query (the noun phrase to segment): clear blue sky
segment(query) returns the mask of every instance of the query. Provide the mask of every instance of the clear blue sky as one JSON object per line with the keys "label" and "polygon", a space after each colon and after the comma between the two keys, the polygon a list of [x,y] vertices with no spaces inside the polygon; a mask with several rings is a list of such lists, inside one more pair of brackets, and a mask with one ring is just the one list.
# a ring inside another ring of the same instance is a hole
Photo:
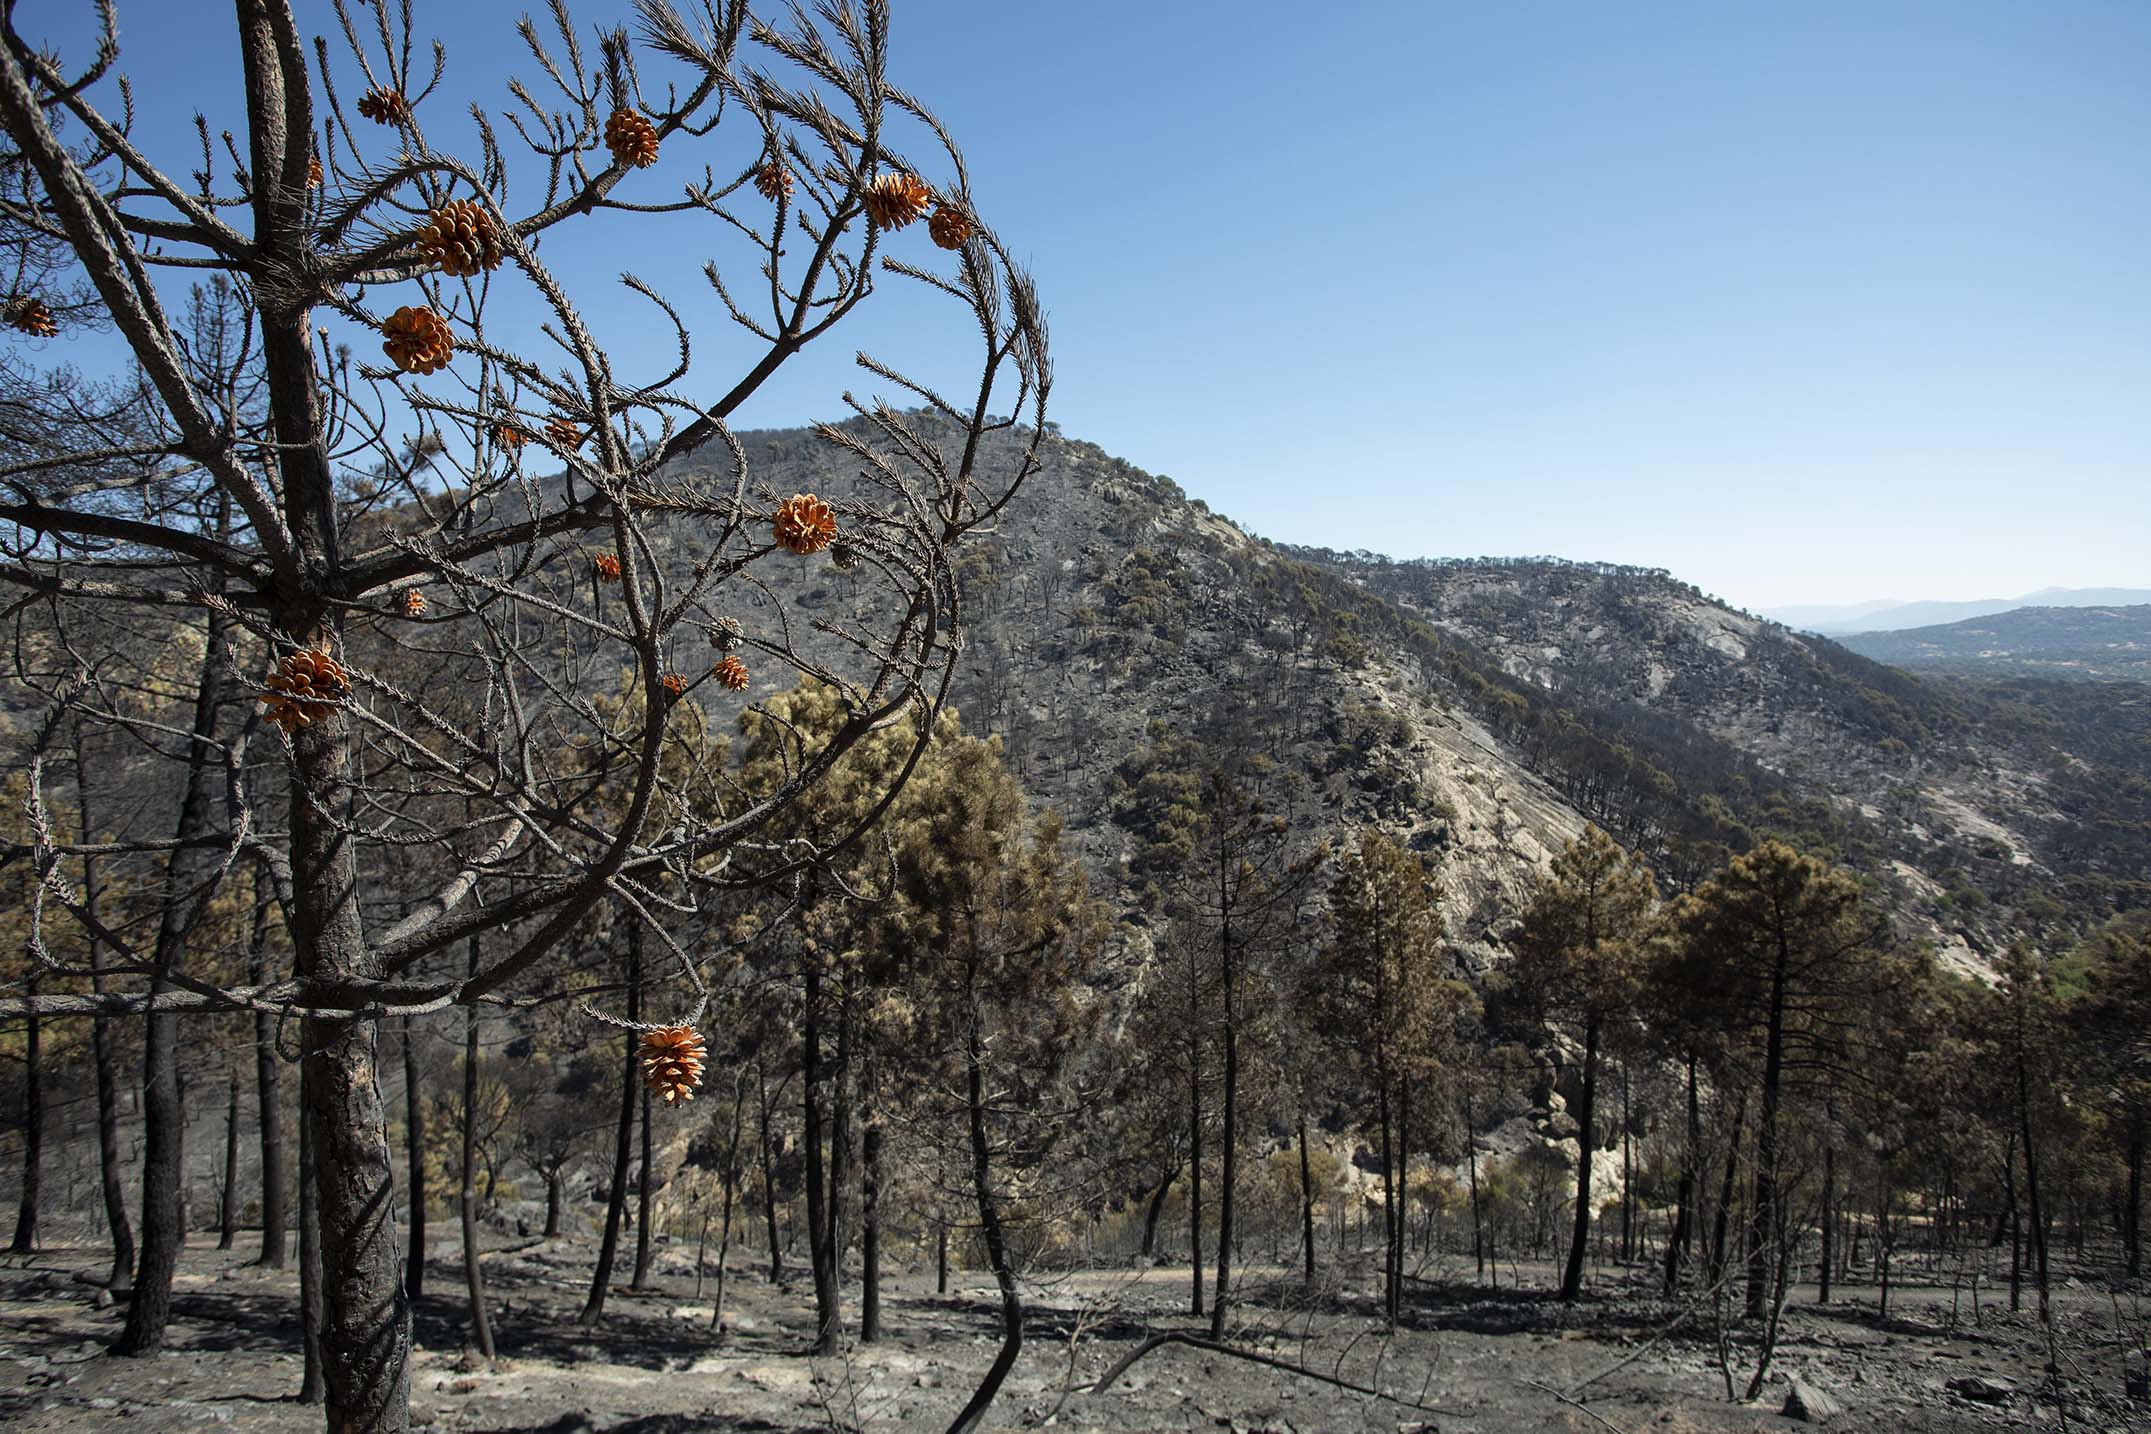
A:
{"label": "clear blue sky", "polygon": [[[2049,585],[2151,584],[2151,6],[2135,3],[1480,4],[1069,4],[896,0],[894,76],[937,107],[966,144],[982,209],[1036,271],[1055,326],[1058,422],[1274,538],[1407,554],[1550,553],[1660,565],[1742,605],[2007,595]],[[122,0],[123,38],[150,123],[185,125],[187,108],[233,89],[228,5]],[[774,426],[833,415],[861,344],[952,381],[965,371],[960,339],[917,341],[917,305],[900,299],[765,395],[747,421]],[[621,244],[565,234],[548,251],[565,272],[595,286],[626,260],[680,294],[720,239],[677,223]],[[451,45],[450,90],[494,99],[519,54],[510,5],[421,3]],[[632,305],[590,301],[624,352],[648,333]],[[745,347],[712,323],[700,351],[717,368]],[[626,7],[583,3],[586,23]]]}

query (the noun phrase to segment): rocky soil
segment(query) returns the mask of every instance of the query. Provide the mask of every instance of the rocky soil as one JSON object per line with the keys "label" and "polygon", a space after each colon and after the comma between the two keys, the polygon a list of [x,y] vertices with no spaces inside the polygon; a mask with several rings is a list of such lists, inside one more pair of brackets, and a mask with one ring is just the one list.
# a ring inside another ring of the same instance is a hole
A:
{"label": "rocky soil", "polygon": [[[1600,1271],[1580,1304],[1566,1308],[1544,1296],[1551,1270],[1504,1268],[1501,1291],[1460,1281],[1468,1269],[1431,1265],[1414,1282],[1403,1328],[1384,1333],[1367,1280],[1348,1280],[1309,1303],[1282,1272],[1257,1270],[1233,1345],[1328,1377],[1336,1383],[1190,1346],[1155,1347],[1103,1391],[1085,1389],[1155,1334],[1202,1332],[1185,1314],[1184,1270],[1084,1271],[1036,1283],[1025,1353],[986,1424],[989,1428],[1445,1431],[1743,1431],[1801,1428],[1787,1402],[1841,1429],[1919,1434],[2004,1428],[2151,1430],[2151,1402],[2128,1399],[2126,1379],[2141,1377],[2151,1306],[2075,1284],[2058,1292],[2054,1382],[2040,1324],[1984,1289],[1978,1320],[1964,1291],[1900,1285],[1885,1320],[1869,1286],[1823,1309],[1805,1289],[1790,1306],[1772,1375],[1755,1403],[1728,1402],[1710,1320],[1647,1295],[1644,1272]],[[600,1329],[574,1325],[592,1255],[584,1240],[517,1241],[485,1257],[502,1359],[489,1365],[464,1350],[460,1268],[437,1263],[420,1307],[412,1392],[416,1422],[436,1430],[601,1431],[944,1428],[994,1353],[992,1303],[976,1273],[936,1297],[929,1274],[901,1272],[888,1292],[885,1341],[832,1358],[807,1357],[809,1290],[735,1273],[725,1337],[710,1333],[714,1278],[696,1295],[692,1250],[666,1249],[651,1291],[616,1293]],[[319,1410],[299,1406],[295,1280],[198,1244],[183,1261],[171,1353],[143,1361],[104,1354],[121,1321],[90,1280],[103,1258],[91,1247],[11,1258],[0,1272],[0,1426],[20,1430],[319,1429]],[[1755,1352],[1736,1341],[1732,1359],[1743,1379]]]}

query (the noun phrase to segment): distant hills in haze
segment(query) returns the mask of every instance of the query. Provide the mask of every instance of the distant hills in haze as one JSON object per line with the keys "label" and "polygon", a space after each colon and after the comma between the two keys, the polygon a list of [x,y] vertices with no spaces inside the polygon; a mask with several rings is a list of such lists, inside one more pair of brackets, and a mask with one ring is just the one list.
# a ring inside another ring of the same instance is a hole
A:
{"label": "distant hills in haze", "polygon": [[2125,606],[2151,604],[2151,589],[2113,588],[2058,589],[2049,588],[2017,597],[1953,602],[1877,600],[1843,605],[1798,605],[1763,610],[1760,615],[1795,629],[1830,636],[1850,634],[1892,632],[1951,624],[2029,608],[2047,609]]}
{"label": "distant hills in haze", "polygon": [[1835,639],[1844,647],[1873,660],[1919,671],[1949,671],[1965,675],[2062,677],[2151,681],[2151,605],[2029,606],[1943,625],[1846,635]]}

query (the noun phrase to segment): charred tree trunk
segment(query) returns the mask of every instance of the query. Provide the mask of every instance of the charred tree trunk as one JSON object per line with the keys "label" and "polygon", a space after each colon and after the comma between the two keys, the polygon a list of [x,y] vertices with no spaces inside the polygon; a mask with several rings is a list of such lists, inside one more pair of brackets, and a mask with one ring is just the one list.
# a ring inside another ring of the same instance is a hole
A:
{"label": "charred tree trunk", "polygon": [[637,1186],[637,1235],[635,1264],[629,1287],[638,1293],[647,1289],[652,1259],[652,1220],[655,1191],[652,1120],[652,1094],[645,1084],[640,1096],[640,1171]]}
{"label": "charred tree trunk", "polygon": [[[300,1317],[304,1366],[298,1403],[319,1405],[326,1397],[326,1386],[321,1346],[324,1306],[315,1163],[310,1123],[302,1118],[299,1125],[299,1203]],[[300,1082],[302,1111],[306,1104],[306,1079],[302,1063]]]}
{"label": "charred tree trunk", "polygon": [[2123,1240],[2126,1270],[2132,1280],[2141,1275],[2143,1185],[2146,1145],[2144,1112],[2138,1107],[2130,1112],[2127,1154],[2127,1182],[2123,1216]]}
{"label": "charred tree trunk", "polygon": [[1777,1237],[1777,1160],[1778,1108],[1784,1056],[1784,1022],[1786,999],[1786,974],[1791,959],[1781,936],[1777,959],[1773,966],[1758,1124],[1753,1208],[1748,1229],[1745,1305],[1749,1318],[1760,1318],[1768,1307],[1770,1288],[1770,1249]]}
{"label": "charred tree trunk", "polygon": [[1592,1168],[1595,1149],[1595,1106],[1600,1030],[1599,1022],[1595,1018],[1586,1022],[1583,1079],[1579,1115],[1579,1152],[1576,1201],[1572,1239],[1559,1293],[1563,1301],[1573,1301],[1580,1294],[1592,1214]]}
{"label": "charred tree trunk", "polygon": [[1200,1317],[1204,1312],[1204,1268],[1201,1225],[1203,1161],[1200,1038],[1194,1022],[1190,1020],[1188,1030],[1189,1053],[1189,1144],[1191,1153],[1188,1213],[1191,1272],[1191,1314]]}
{"label": "charred tree trunk", "polygon": [[419,1066],[415,1043],[416,1031],[412,1017],[404,1016],[400,1026],[402,1066],[404,1078],[408,1201],[408,1247],[405,1283],[408,1298],[414,1301],[423,1295],[427,1246],[426,1214],[427,1196],[424,1149],[425,1127]]}
{"label": "charred tree trunk", "polygon": [[860,1340],[863,1345],[879,1340],[881,1305],[880,1274],[880,1222],[881,1164],[883,1131],[878,1121],[868,1120],[863,1139],[861,1227],[862,1251],[862,1294]]}
{"label": "charred tree trunk", "polygon": [[1232,1244],[1235,1233],[1235,1199],[1237,1183],[1237,1102],[1239,1069],[1236,1000],[1236,965],[1229,900],[1225,894],[1225,860],[1220,858],[1220,898],[1224,914],[1221,939],[1221,969],[1223,1032],[1223,1114],[1217,1266],[1212,1303],[1210,1332],[1212,1340],[1223,1340],[1228,1312]]}
{"label": "charred tree trunk", "polygon": [[1397,1264],[1393,1255],[1397,1233],[1394,1180],[1393,1126],[1390,1085],[1386,1067],[1377,1066],[1381,1155],[1383,1183],[1382,1192],[1384,1229],[1384,1276],[1383,1303],[1385,1322],[1394,1328],[1400,1312],[1400,1293],[1396,1288]]}
{"label": "charred tree trunk", "polygon": [[1820,1262],[1818,1303],[1827,1305],[1831,1300],[1832,1292],[1836,1190],[1835,1144],[1833,1138],[1825,1144],[1820,1209]]}
{"label": "charred tree trunk", "polygon": [[543,1173],[546,1184],[546,1214],[543,1238],[557,1238],[561,1233],[564,1204],[564,1180],[562,1170],[556,1166],[545,1169]]}
{"label": "charred tree trunk", "polygon": [[[179,1016],[169,1011],[154,1011],[145,1018],[143,1100],[142,1241],[127,1321],[113,1352],[125,1355],[147,1355],[162,1351],[170,1313],[173,1277],[184,1242],[183,1177],[184,1114],[177,1062]],[[195,919],[208,902],[218,868],[213,850],[197,843],[210,832],[209,773],[221,696],[222,649],[229,620],[213,610],[209,615],[196,692],[183,795],[175,833],[176,845],[165,869],[150,988],[153,995],[170,989],[169,978],[177,970]]]}
{"label": "charred tree trunk", "polygon": [[1724,1276],[1725,1259],[1730,1214],[1735,1192],[1737,1163],[1747,1106],[1744,1092],[1736,1105],[1734,1121],[1730,1132],[1723,1177],[1715,1211],[1707,1282],[1715,1287]]}
{"label": "charred tree trunk", "polygon": [[744,1120],[743,1081],[735,1079],[730,1133],[723,1179],[722,1217],[716,1294],[711,1329],[720,1337],[725,1333],[723,1324],[728,1286],[728,1258],[734,1219],[735,1199],[739,1184],[739,1152]]}
{"label": "charred tree trunk", "polygon": [[967,1106],[974,1193],[988,1259],[998,1287],[1002,1319],[1002,1344],[984,1378],[950,1426],[947,1434],[967,1434],[978,1427],[1021,1352],[1023,1340],[1023,1313],[993,1191],[986,1117],[983,1067],[985,1058],[979,1004],[975,989],[971,997],[965,1050]]}
{"label": "charred tree trunk", "polygon": [[[497,1358],[489,1320],[481,1262],[474,1182],[476,1143],[476,1110],[478,1087],[479,1030],[478,1007],[474,1004],[465,1007],[464,1066],[462,1088],[463,1099],[459,1185],[459,1210],[472,1340],[477,1352],[488,1361]],[[474,935],[469,942],[468,974],[476,975],[480,966],[480,940]]]}
{"label": "charred tree trunk", "polygon": [[763,1200],[770,1257],[770,1279],[773,1286],[783,1280],[783,1256],[774,1179],[774,1155],[771,1130],[771,1102],[767,1091],[765,1070],[759,1060],[756,1064],[759,1128],[759,1158],[762,1180]]}
{"label": "charred tree trunk", "polygon": [[[276,1019],[269,1012],[257,1011],[253,1017],[257,1099],[260,1122],[262,1243],[259,1265],[280,1271],[286,1264],[288,1240],[287,1166],[280,1065],[276,1050]],[[258,890],[249,962],[250,979],[258,985],[267,982],[266,944],[271,900],[269,891]]]}
{"label": "charred tree trunk", "polygon": [[[24,1165],[17,1219],[9,1249],[22,1254],[35,1250],[41,1188],[43,1129],[42,1042],[41,1019],[34,1009],[26,1016],[24,1042],[25,1079],[23,1096]],[[33,973],[25,984],[34,1008],[39,982]]]}
{"label": "charred tree trunk", "polygon": [[1164,1174],[1147,1203],[1139,1254],[1146,1263],[1154,1257],[1156,1232],[1160,1217],[1172,1185],[1179,1175],[1179,1166]]}
{"label": "charred tree trunk", "polygon": [[[617,1122],[614,1157],[604,1230],[591,1288],[585,1304],[577,1323],[588,1329],[601,1320],[617,1255],[619,1231],[624,1212],[636,1106],[638,1034],[633,1030],[626,1032],[622,1098]],[[628,1022],[639,1022],[641,1012],[640,987],[642,972],[640,927],[630,916],[628,930]]]}
{"label": "charred tree trunk", "polygon": [[812,1348],[817,1355],[836,1352],[841,1315],[840,1296],[828,1236],[834,1225],[830,1206],[837,1192],[827,1188],[820,1089],[821,980],[815,952],[809,951],[806,958],[802,1060],[808,1242],[816,1304],[816,1333]]}
{"label": "charred tree trunk", "polygon": [[[135,1256],[135,1241],[124,1193],[123,1163],[118,1136],[119,1083],[111,1022],[99,1014],[92,1019],[91,1032],[96,1099],[101,1190],[113,1254],[107,1285],[115,1292],[131,1287]],[[93,992],[104,994],[103,943],[96,934],[100,920],[98,912],[101,884],[96,859],[84,856],[82,901],[88,921],[88,955]],[[81,838],[85,845],[93,841],[92,795],[86,779],[83,735],[78,727],[73,740]]]}
{"label": "charred tree trunk", "polygon": [[1298,1143],[1301,1202],[1302,1248],[1304,1268],[1304,1287],[1310,1292],[1315,1284],[1315,1247],[1314,1204],[1309,1153],[1306,1115],[1303,1107],[1298,1117]]}
{"label": "charred tree trunk", "polygon": [[1697,1061],[1692,1050],[1687,1057],[1686,1090],[1686,1123],[1676,1201],[1676,1218],[1666,1247],[1664,1291],[1667,1298],[1672,1298],[1677,1292],[1690,1245],[1695,1217],[1694,1205],[1701,1145]]}
{"label": "charred tree trunk", "polygon": [[227,1124],[218,1249],[228,1250],[234,1247],[239,1212],[238,1173],[240,1097],[240,1075],[236,1064],[228,1068]]}
{"label": "charred tree trunk", "polygon": [[1477,1278],[1485,1279],[1487,1258],[1483,1238],[1483,1218],[1480,1189],[1477,1174],[1475,1118],[1473,1098],[1468,1076],[1464,1084],[1465,1143],[1467,1148],[1467,1163],[1469,1190],[1473,1220],[1473,1246]]}

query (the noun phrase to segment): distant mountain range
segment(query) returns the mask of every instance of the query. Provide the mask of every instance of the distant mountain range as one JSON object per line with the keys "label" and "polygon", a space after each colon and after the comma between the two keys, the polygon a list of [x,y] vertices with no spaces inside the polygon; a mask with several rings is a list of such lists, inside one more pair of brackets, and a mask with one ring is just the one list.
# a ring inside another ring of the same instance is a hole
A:
{"label": "distant mountain range", "polygon": [[1839,644],[1872,660],[1922,671],[1949,671],[1965,675],[2070,677],[2100,679],[2151,679],[2151,605],[2111,605],[2103,606],[2029,606],[1948,624],[1838,637]]}
{"label": "distant mountain range", "polygon": [[2151,603],[2151,589],[2116,588],[2046,589],[2016,597],[1956,602],[1876,600],[1854,604],[1790,606],[1763,610],[1760,615],[1795,629],[1825,635],[1890,632],[1955,623],[2025,608],[2118,607]]}

